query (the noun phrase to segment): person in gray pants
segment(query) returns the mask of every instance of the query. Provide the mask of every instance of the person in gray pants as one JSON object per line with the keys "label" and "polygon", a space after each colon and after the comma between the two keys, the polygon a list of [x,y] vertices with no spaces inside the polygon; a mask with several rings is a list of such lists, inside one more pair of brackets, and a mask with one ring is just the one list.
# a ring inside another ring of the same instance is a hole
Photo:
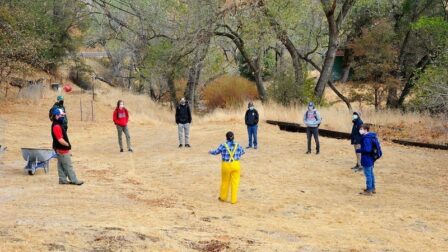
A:
{"label": "person in gray pants", "polygon": [[[191,147],[190,144],[189,140],[190,130],[190,125],[192,121],[191,111],[189,106],[185,99],[186,98],[182,98],[179,103],[179,104],[176,109],[175,120],[176,118],[176,123],[178,126],[179,148],[183,147],[185,142],[185,147]],[[184,143],[184,139],[185,137],[185,141]]]}
{"label": "person in gray pants", "polygon": [[129,130],[127,125],[129,120],[129,114],[128,110],[124,107],[124,103],[122,100],[118,100],[116,109],[114,110],[113,115],[113,121],[116,126],[117,130],[119,146],[120,148],[120,152],[123,152],[122,134],[124,133],[126,137],[126,141],[128,149],[129,152],[133,152],[133,151],[131,147],[130,135]]}
{"label": "person in gray pants", "polygon": [[308,110],[305,113],[303,119],[304,122],[307,127],[306,131],[307,133],[307,150],[306,154],[310,154],[311,152],[311,139],[312,135],[314,136],[316,147],[316,154],[320,154],[320,146],[318,133],[318,129],[320,125],[322,118],[320,114],[315,107],[313,102],[309,102],[308,106]]}

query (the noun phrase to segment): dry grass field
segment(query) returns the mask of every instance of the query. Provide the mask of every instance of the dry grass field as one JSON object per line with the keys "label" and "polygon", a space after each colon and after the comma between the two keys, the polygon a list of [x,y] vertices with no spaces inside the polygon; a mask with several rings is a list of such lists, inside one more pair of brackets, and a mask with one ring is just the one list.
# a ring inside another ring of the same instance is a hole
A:
{"label": "dry grass field", "polygon": [[[193,117],[191,149],[178,149],[176,126],[172,112],[151,102],[145,97],[104,88],[98,92],[94,105],[95,121],[91,122],[90,96],[76,91],[65,96],[69,118],[69,135],[73,145],[72,158],[78,177],[86,182],[80,187],[57,184],[56,162],[52,161],[49,175],[40,170],[33,176],[25,175],[20,147],[51,147],[49,110],[57,94],[45,93],[43,99],[0,102],[0,144],[8,146],[8,151],[0,155],[0,251],[447,251],[448,245],[448,152],[399,146],[383,140],[384,157],[375,164],[377,195],[370,197],[357,195],[364,186],[364,175],[350,171],[355,161],[352,147],[348,141],[321,137],[321,155],[305,155],[305,135],[280,131],[276,127],[261,122],[259,130],[260,150],[249,150],[242,160],[242,174],[238,204],[222,203],[217,200],[220,180],[220,167],[219,158],[207,155],[207,151],[223,142],[225,131],[234,130],[238,142],[246,144],[246,131],[242,121],[244,110],[218,111],[200,118]],[[131,114],[130,129],[135,153],[119,153],[115,128],[111,120],[114,104],[122,97]],[[363,120],[380,124],[392,124],[403,122],[404,127],[414,127],[417,136],[421,134],[417,122],[427,119],[419,115],[377,114],[367,111]],[[323,109],[324,128],[350,131],[350,115],[342,108]],[[270,105],[265,108],[258,106],[262,119],[300,121],[301,108],[287,109]],[[426,127],[442,128],[442,133],[438,138],[446,137],[446,125],[435,123]],[[83,122],[80,115],[80,99],[83,104]]]}

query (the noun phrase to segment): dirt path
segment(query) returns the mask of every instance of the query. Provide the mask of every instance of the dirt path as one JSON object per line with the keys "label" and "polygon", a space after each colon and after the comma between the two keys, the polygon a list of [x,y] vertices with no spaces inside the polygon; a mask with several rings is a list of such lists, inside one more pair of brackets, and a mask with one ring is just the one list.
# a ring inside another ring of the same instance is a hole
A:
{"label": "dirt path", "polygon": [[[235,122],[194,124],[192,130],[192,149],[177,149],[177,130],[175,125],[137,122],[129,124],[135,153],[118,153],[115,127],[109,121],[111,107],[103,106],[98,109],[102,112],[95,123],[76,121],[74,116],[70,124],[69,133],[73,146],[73,160],[77,175],[87,183],[81,187],[62,186],[57,183],[56,161],[52,161],[49,175],[40,171],[34,176],[24,175],[20,147],[46,147],[50,146],[49,123],[45,113],[51,101],[46,101],[33,113],[22,104],[0,109],[1,145],[8,145],[8,151],[0,157],[0,251],[185,251],[195,250],[210,251],[443,251],[448,247],[448,152],[404,147],[384,143],[384,155],[375,168],[378,194],[372,197],[359,196],[358,192],[364,185],[364,176],[350,171],[353,162],[352,148],[347,141],[322,138],[322,155],[305,155],[305,135],[278,131],[277,127],[264,124],[260,126],[260,150],[249,151],[242,162],[243,169],[240,190],[240,201],[237,206],[217,201],[220,179],[219,158],[207,155],[207,151],[221,143],[227,130],[235,130],[237,141],[246,144],[246,135],[244,126]],[[75,101],[68,106],[77,106]]]}

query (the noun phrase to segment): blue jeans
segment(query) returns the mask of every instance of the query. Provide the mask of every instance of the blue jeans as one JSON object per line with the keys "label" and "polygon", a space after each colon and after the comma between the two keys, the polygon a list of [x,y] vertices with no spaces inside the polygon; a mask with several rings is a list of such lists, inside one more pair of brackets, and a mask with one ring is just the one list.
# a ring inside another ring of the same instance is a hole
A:
{"label": "blue jeans", "polygon": [[373,170],[374,166],[370,166],[372,167],[364,167],[364,174],[366,178],[366,187],[367,191],[371,191],[375,190],[375,180]]}
{"label": "blue jeans", "polygon": [[253,147],[251,146],[257,147],[258,142],[257,141],[257,135],[258,125],[253,125],[255,126],[247,126],[248,132],[249,143],[249,147]]}

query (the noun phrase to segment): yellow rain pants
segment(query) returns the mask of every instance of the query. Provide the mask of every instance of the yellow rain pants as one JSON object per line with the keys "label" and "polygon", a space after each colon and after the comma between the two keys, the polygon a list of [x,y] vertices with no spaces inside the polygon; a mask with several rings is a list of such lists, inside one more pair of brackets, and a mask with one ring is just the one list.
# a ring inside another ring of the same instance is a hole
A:
{"label": "yellow rain pants", "polygon": [[226,201],[228,196],[229,186],[230,184],[231,196],[231,203],[233,204],[237,203],[238,190],[240,179],[240,163],[238,160],[234,160],[234,155],[238,147],[236,144],[232,153],[226,143],[226,148],[230,155],[230,162],[223,161],[221,170],[222,172],[222,179],[220,196],[220,200]]}

